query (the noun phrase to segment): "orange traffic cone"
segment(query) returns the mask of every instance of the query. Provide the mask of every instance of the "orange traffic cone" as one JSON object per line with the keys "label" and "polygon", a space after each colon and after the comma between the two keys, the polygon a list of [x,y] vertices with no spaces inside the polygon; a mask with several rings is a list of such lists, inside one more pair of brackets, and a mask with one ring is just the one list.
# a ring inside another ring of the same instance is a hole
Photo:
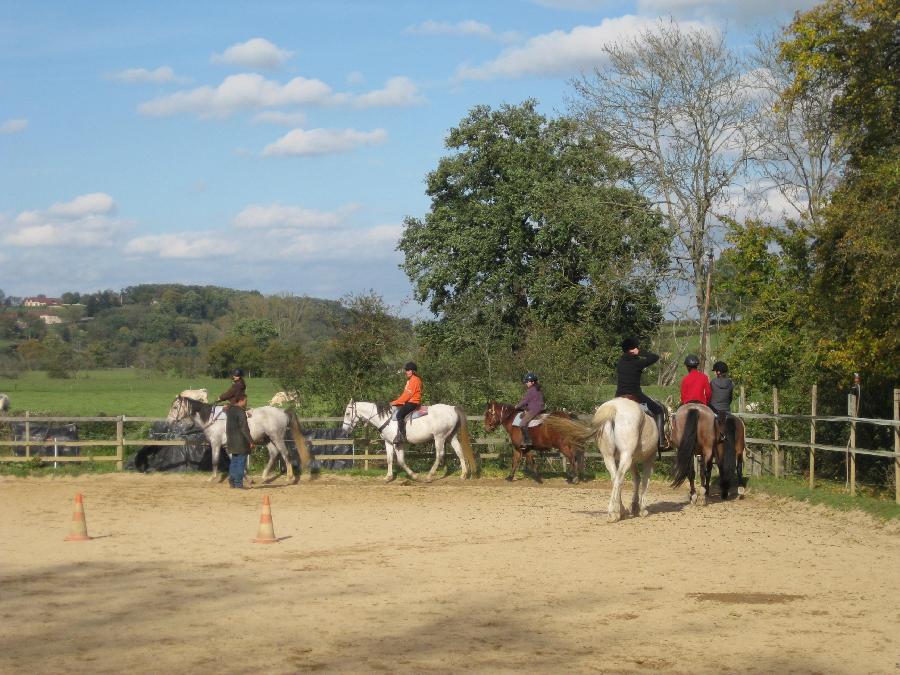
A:
{"label": "orange traffic cone", "polygon": [[64,539],[67,541],[81,541],[90,540],[91,538],[87,533],[86,523],[84,511],[82,494],[78,493],[75,497],[75,507],[72,518],[70,529],[70,534]]}
{"label": "orange traffic cone", "polygon": [[253,541],[255,543],[261,543],[268,544],[277,542],[274,531],[270,505],[270,501],[268,496],[263,496],[262,509],[257,536]]}

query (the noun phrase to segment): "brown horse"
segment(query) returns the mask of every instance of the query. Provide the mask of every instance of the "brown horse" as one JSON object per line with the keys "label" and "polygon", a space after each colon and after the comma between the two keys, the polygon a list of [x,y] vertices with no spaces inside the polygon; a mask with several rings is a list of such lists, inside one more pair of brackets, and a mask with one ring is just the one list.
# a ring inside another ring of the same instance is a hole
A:
{"label": "brown horse", "polygon": [[737,492],[740,497],[744,494],[743,461],[745,442],[745,431],[743,420],[728,414],[722,431],[717,426],[715,413],[708,407],[702,404],[690,403],[681,406],[676,412],[672,422],[672,442],[677,448],[671,487],[678,487],[687,479],[690,483],[690,503],[697,503],[698,497],[694,484],[695,476],[693,458],[695,454],[702,458],[700,493],[703,505],[707,502],[711,479],[712,465],[714,458],[719,469],[719,479],[722,499],[727,501],[730,489],[736,478],[738,486]]}
{"label": "brown horse", "polygon": [[[529,435],[533,445],[527,447],[523,446],[522,430],[513,424],[517,412],[514,406],[493,401],[488,404],[485,414],[484,425],[486,430],[490,432],[500,425],[504,427],[513,446],[513,460],[510,473],[505,480],[513,480],[523,453],[526,460],[526,467],[530,469],[535,480],[540,483],[542,479],[536,467],[533,449],[543,450],[556,449],[568,460],[567,469],[567,482],[578,483],[582,478],[584,467],[584,449],[565,436],[543,424],[529,428]],[[572,420],[570,413],[555,411],[549,415]]]}

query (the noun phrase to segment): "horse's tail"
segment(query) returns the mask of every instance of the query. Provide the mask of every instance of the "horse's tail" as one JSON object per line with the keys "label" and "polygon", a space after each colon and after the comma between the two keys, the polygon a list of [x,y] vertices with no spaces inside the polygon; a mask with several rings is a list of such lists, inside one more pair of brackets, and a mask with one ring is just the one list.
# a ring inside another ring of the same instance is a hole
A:
{"label": "horse's tail", "polygon": [[726,419],[724,433],[725,437],[724,448],[724,454],[720,471],[720,483],[724,495],[734,479],[736,470],[736,423],[734,417],[728,416]]}
{"label": "horse's tail", "polygon": [[543,423],[548,429],[558,434],[568,442],[577,447],[582,447],[599,432],[599,428],[588,425],[576,420],[553,415],[549,415],[545,419]]}
{"label": "horse's tail", "polygon": [[673,468],[674,474],[671,483],[671,487],[680,487],[693,471],[693,457],[697,442],[697,433],[699,414],[698,409],[690,408],[687,413],[682,432],[681,438],[676,451],[675,463]]}
{"label": "horse's tail", "polygon": [[463,455],[467,465],[468,473],[463,477],[472,478],[480,476],[480,466],[472,444],[468,429],[467,419],[467,415],[465,411],[459,407],[455,407],[458,416],[457,437],[462,447]]}
{"label": "horse's tail", "polygon": [[295,411],[289,408],[286,412],[289,418],[290,423],[293,436],[298,452],[300,459],[301,473],[308,471],[311,463],[311,457],[308,446],[299,424]]}

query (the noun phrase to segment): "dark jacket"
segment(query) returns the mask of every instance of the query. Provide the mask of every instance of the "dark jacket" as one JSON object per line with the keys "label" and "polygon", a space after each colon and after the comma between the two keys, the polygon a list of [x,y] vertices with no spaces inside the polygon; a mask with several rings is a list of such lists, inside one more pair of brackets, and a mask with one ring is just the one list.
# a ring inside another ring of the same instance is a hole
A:
{"label": "dark jacket", "polygon": [[660,356],[649,352],[638,355],[626,353],[621,356],[616,366],[617,378],[617,387],[615,395],[620,396],[627,394],[638,396],[642,394],[640,379],[642,371],[659,360]]}
{"label": "dark jacket", "polygon": [[252,439],[250,433],[249,426],[245,410],[241,406],[233,405],[228,407],[226,414],[226,426],[227,448],[229,453],[234,454],[250,454]]}
{"label": "dark jacket", "polygon": [[234,381],[229,389],[218,397],[217,401],[224,401],[234,405],[246,392],[246,383],[241,377],[238,380]]}
{"label": "dark jacket", "polygon": [[734,384],[730,377],[715,377],[710,383],[712,393],[709,404],[713,408],[718,411],[730,411],[733,395]]}
{"label": "dark jacket", "polygon": [[545,403],[543,394],[536,384],[526,390],[521,400],[516,406],[516,410],[525,411],[534,415],[541,413],[545,407]]}

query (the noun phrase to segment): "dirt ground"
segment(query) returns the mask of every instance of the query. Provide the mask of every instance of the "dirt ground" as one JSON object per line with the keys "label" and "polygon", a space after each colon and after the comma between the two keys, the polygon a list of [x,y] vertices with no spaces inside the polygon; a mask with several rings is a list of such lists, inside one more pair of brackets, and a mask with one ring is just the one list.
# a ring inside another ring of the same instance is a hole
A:
{"label": "dirt ground", "polygon": [[[427,485],[333,476],[289,486],[281,483],[242,492],[206,482],[201,475],[115,475],[50,479],[0,478],[0,673],[154,672],[285,673],[312,670],[336,672],[663,672],[900,673],[900,531],[861,514],[843,514],[750,493],[743,501],[687,506],[686,489],[674,491],[655,481],[650,488],[650,516],[608,524],[604,518],[610,485],[600,480],[574,487],[558,482],[459,481],[455,476]],[[90,542],[66,542],[76,491],[83,493]],[[270,496],[277,545],[254,545],[263,495]]]}

